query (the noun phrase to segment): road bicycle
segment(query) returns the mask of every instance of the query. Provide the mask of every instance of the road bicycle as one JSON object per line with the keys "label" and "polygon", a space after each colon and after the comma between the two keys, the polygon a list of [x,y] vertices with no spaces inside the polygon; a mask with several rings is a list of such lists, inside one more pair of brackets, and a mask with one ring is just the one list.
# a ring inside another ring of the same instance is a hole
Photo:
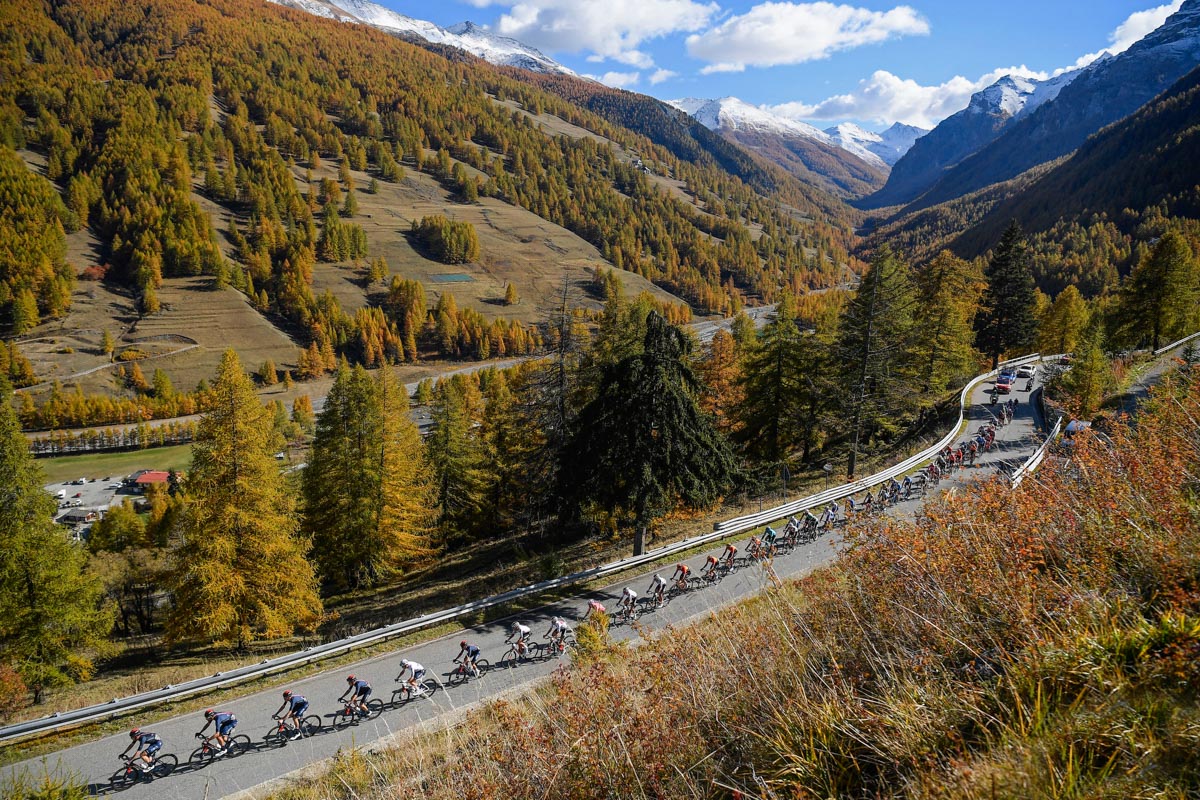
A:
{"label": "road bicycle", "polygon": [[423,698],[430,698],[441,688],[439,683],[434,678],[427,678],[414,685],[406,681],[393,690],[389,707],[396,708],[412,700]]}
{"label": "road bicycle", "polygon": [[219,753],[220,749],[213,740],[216,734],[206,737],[201,734],[197,733],[195,737],[202,740],[201,745],[192,752],[188,760],[189,766],[195,770],[203,767],[216,758],[233,758],[252,748],[249,739],[246,735],[227,736],[225,753]]}
{"label": "road bicycle", "polygon": [[333,714],[332,726],[336,729],[342,729],[351,725],[356,725],[361,718],[376,719],[384,711],[384,705],[382,700],[376,698],[366,701],[367,713],[363,712],[358,706],[357,701],[352,700],[344,702],[343,708]]}
{"label": "road bicycle", "polygon": [[474,669],[470,668],[466,662],[455,660],[455,666],[447,676],[448,683],[452,686],[457,686],[465,683],[474,678],[480,678],[490,667],[490,662],[486,659],[480,658],[475,661]]}
{"label": "road bicycle", "polygon": [[624,624],[631,624],[636,621],[640,612],[636,600],[632,603],[620,603],[617,609],[612,616],[612,625],[616,626]]}
{"label": "road bicycle", "polygon": [[272,717],[276,722],[275,726],[264,736],[264,740],[270,747],[280,747],[285,745],[292,739],[312,736],[320,732],[322,728],[322,723],[318,714],[312,714],[301,718],[298,729],[288,724],[288,718],[276,715]]}
{"label": "road bicycle", "polygon": [[149,782],[157,778],[163,778],[171,774],[178,765],[178,758],[174,754],[165,753],[156,755],[145,770],[134,765],[134,759],[128,756],[119,756],[124,763],[123,767],[113,774],[109,781],[111,788],[115,791],[119,791],[129,787],[138,782]]}
{"label": "road bicycle", "polygon": [[531,659],[534,656],[532,652],[535,648],[540,651],[540,647],[530,642],[526,641],[519,647],[518,642],[514,641],[510,645],[498,663],[499,668],[510,668],[518,665],[520,661]]}

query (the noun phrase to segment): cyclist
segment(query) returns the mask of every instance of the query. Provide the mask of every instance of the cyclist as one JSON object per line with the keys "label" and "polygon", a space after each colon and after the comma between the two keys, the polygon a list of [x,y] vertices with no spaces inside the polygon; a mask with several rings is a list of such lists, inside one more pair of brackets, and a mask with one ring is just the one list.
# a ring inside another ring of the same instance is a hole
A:
{"label": "cyclist", "polygon": [[627,615],[631,615],[635,610],[637,597],[637,593],[631,587],[627,586],[623,591],[619,603],[619,608],[624,609]]}
{"label": "cyclist", "polygon": [[305,697],[294,693],[290,690],[285,690],[282,695],[283,703],[273,716],[286,721],[290,720],[295,729],[290,738],[295,739],[301,737],[301,720],[304,713],[308,710],[309,703]]}
{"label": "cyclist", "polygon": [[752,537],[749,541],[747,551],[750,557],[754,559],[757,559],[761,557],[761,540],[757,537]]}
{"label": "cyclist", "polygon": [[811,509],[806,509],[805,511],[803,523],[801,530],[807,533],[815,533],[819,526],[820,522],[818,518],[813,514]]}
{"label": "cyclist", "polygon": [[722,560],[727,567],[732,567],[737,553],[737,548],[733,543],[728,543],[725,548]]}
{"label": "cyclist", "polygon": [[691,570],[689,566],[683,563],[679,563],[676,567],[673,576],[671,580],[677,585],[680,590],[686,590],[687,586],[687,580],[690,575]]}
{"label": "cyclist", "polygon": [[901,484],[902,498],[907,499],[911,496],[912,486],[912,480],[911,476],[906,475]]}
{"label": "cyclist", "polygon": [[359,711],[364,717],[370,715],[365,703],[373,691],[369,682],[363,679],[359,679],[351,673],[346,680],[348,688],[337,700],[344,702],[349,701],[351,705]]}
{"label": "cyclist", "polygon": [[470,644],[465,640],[460,641],[460,653],[454,658],[453,663],[461,663],[476,676],[478,677],[479,671],[476,663],[480,655],[480,647]]}
{"label": "cyclist", "polygon": [[719,564],[719,560],[717,556],[709,554],[707,557],[705,566],[701,569],[701,575],[704,576],[715,575]]}
{"label": "cyclist", "polygon": [[595,599],[588,600],[588,609],[584,618],[585,620],[589,618],[594,614],[601,614],[606,612],[605,606]]}
{"label": "cyclist", "polygon": [[646,592],[648,596],[654,598],[656,605],[661,606],[665,601],[665,592],[667,585],[667,581],[659,573],[655,573],[651,583]]}
{"label": "cyclist", "polygon": [[778,533],[773,527],[767,526],[764,531],[763,542],[767,547],[767,551],[771,552],[773,549],[778,536]]}
{"label": "cyclist", "polygon": [[411,671],[411,677],[407,680],[406,685],[411,698],[415,692],[424,692],[424,687],[419,685],[420,680],[426,673],[424,666],[414,661],[407,659],[402,659],[400,663],[401,669],[399,675],[395,678],[395,682],[400,682],[404,676],[406,672]]}
{"label": "cyclist", "polygon": [[[122,753],[120,757],[124,758],[131,748],[136,748],[135,752],[127,759],[138,769],[144,772],[148,770],[152,764],[154,757],[163,746],[163,742],[157,734],[147,731],[143,731],[135,727],[129,731],[130,743]],[[142,763],[134,763],[138,761]]]}
{"label": "cyclist", "polygon": [[836,501],[831,501],[825,509],[822,516],[820,525],[823,527],[831,527],[836,524],[840,513],[840,507]]}
{"label": "cyclist", "polygon": [[556,616],[552,619],[550,628],[544,636],[549,639],[554,647],[561,653],[565,646],[565,636],[572,630],[565,619],[560,616]]}
{"label": "cyclist", "polygon": [[527,626],[520,622],[514,622],[512,626],[510,635],[505,641],[505,643],[511,643],[514,636],[517,637],[516,642],[517,649],[519,657],[524,657],[527,649],[527,641],[531,633],[531,629]]}
{"label": "cyclist", "polygon": [[196,736],[201,739],[211,723],[214,727],[214,738],[218,747],[214,755],[223,755],[227,751],[228,743],[228,738],[237,725],[237,719],[233,714],[226,712],[218,712],[212,709],[207,709],[204,714],[206,724]]}

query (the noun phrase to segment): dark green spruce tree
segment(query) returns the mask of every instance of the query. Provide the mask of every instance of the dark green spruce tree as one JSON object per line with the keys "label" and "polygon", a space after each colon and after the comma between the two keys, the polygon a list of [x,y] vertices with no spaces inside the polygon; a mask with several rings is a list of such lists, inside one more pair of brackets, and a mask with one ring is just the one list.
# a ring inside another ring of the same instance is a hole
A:
{"label": "dark green spruce tree", "polygon": [[1020,225],[1014,220],[1005,231],[993,254],[985,273],[987,284],[975,321],[976,345],[981,352],[991,357],[993,369],[997,366],[1001,353],[1014,353],[1032,346],[1037,332],[1036,284],[1033,276],[1028,245]]}
{"label": "dark green spruce tree", "polygon": [[885,245],[876,254],[857,291],[840,316],[834,359],[839,377],[845,412],[850,421],[851,444],[848,461],[848,476],[854,477],[859,452],[864,440],[869,442],[878,434],[894,433],[896,415],[903,409],[911,393],[909,384],[912,377],[911,350],[916,308],[916,293],[908,266]]}
{"label": "dark green spruce tree", "polygon": [[560,478],[563,494],[581,505],[596,503],[612,511],[620,509],[634,516],[636,554],[644,548],[646,527],[652,520],[677,506],[702,507],[713,503],[729,490],[740,469],[728,444],[698,407],[699,383],[687,362],[692,340],[654,311],[646,317],[646,331],[641,352],[624,358],[606,368],[596,397],[582,409],[574,435],[565,452]]}

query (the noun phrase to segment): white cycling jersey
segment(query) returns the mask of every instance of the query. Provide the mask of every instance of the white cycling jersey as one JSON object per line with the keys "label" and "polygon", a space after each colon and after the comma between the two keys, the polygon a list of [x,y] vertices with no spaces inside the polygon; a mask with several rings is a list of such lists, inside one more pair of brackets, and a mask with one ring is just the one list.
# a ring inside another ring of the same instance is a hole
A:
{"label": "white cycling jersey", "polygon": [[636,600],[637,594],[635,591],[628,587],[626,587],[623,592],[622,597],[623,600],[631,601]]}
{"label": "white cycling jersey", "polygon": [[513,632],[518,634],[523,637],[527,636],[531,633],[531,629],[527,626],[521,623],[516,623],[513,627]]}

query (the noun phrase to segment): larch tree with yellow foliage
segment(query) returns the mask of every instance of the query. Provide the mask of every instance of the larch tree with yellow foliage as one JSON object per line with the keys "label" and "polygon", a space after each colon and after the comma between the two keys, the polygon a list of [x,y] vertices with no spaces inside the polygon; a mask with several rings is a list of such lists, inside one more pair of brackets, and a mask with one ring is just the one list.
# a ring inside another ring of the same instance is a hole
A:
{"label": "larch tree with yellow foliage", "polygon": [[243,647],[253,640],[285,637],[315,627],[323,613],[313,569],[306,559],[308,543],[301,534],[293,499],[270,447],[272,428],[270,412],[261,404],[236,353],[230,349],[223,355],[212,390],[213,408],[201,418],[192,451],[192,468],[186,479],[184,500],[175,530],[182,540],[174,553],[171,580],[176,605],[168,621],[168,635],[173,641],[192,640],[224,642]]}

